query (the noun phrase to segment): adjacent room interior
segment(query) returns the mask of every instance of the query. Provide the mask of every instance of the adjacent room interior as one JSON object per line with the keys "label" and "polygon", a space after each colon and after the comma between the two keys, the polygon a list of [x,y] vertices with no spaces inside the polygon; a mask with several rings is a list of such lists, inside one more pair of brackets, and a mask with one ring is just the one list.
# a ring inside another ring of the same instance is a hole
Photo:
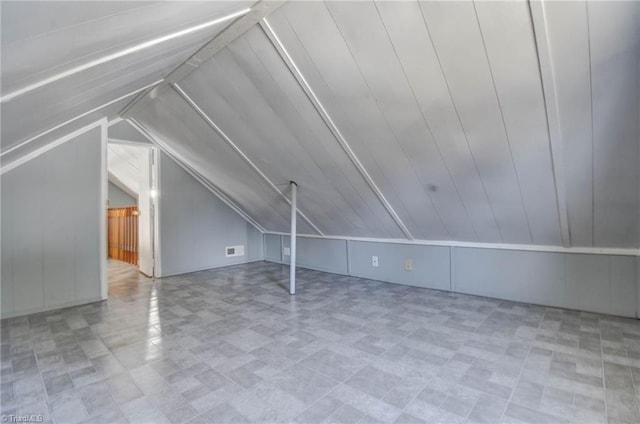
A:
{"label": "adjacent room interior", "polygon": [[633,424],[640,419],[640,1],[421,1],[232,1],[155,1],[1,2],[0,285],[0,420],[10,422],[87,423],[520,423]]}

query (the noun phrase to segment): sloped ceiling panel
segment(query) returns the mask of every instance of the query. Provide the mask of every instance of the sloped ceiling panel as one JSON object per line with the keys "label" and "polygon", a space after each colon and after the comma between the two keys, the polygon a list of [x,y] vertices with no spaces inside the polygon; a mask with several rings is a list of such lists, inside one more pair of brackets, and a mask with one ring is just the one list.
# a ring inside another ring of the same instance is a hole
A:
{"label": "sloped ceiling panel", "polygon": [[[100,1],[90,2],[2,1],[2,91],[7,93],[57,73],[108,55],[131,46],[220,17],[249,6],[252,1],[232,1],[196,2],[192,1],[150,2]],[[215,34],[216,28],[205,30],[210,35]]]}
{"label": "sloped ceiling panel", "polygon": [[[184,2],[141,3],[109,2],[54,3],[49,2],[23,3],[3,2],[2,51],[2,67],[3,95],[94,60],[164,35],[224,16],[232,9],[237,11],[249,3],[245,2],[230,3],[204,2],[200,3]],[[2,150],[5,151],[63,122],[160,79],[186,59],[228,23],[224,22],[203,30],[179,37],[76,73],[4,102],[2,106]],[[24,14],[24,20],[16,19]]]}
{"label": "sloped ceiling panel", "polygon": [[570,230],[573,245],[605,247],[638,247],[638,211],[640,127],[638,117],[640,113],[640,2],[547,2],[544,9],[544,17],[549,45],[549,54],[555,70],[555,92],[565,160],[564,171]]}
{"label": "sloped ceiling panel", "polygon": [[402,238],[403,234],[323,121],[262,30],[256,26],[179,84],[188,95],[227,135],[275,185],[286,189],[288,181],[293,180],[298,184],[299,207],[314,223],[319,221],[322,232],[337,235]]}
{"label": "sloped ceiling panel", "polygon": [[[329,2],[311,4],[291,3],[268,19],[298,65],[353,147],[416,238],[535,244],[559,244],[557,209],[546,134],[542,92],[537,72],[536,54],[525,2],[506,12],[514,23],[505,26],[501,9],[486,6],[477,16],[473,2],[378,3]],[[505,43],[495,34],[506,30],[513,42]],[[510,55],[517,58],[508,65],[503,60]],[[532,134],[526,128],[537,128]]]}
{"label": "sloped ceiling panel", "polygon": [[162,47],[155,48],[153,52],[148,51],[143,53],[122,58],[58,81],[10,101],[2,105],[2,119],[5,124],[2,129],[2,148],[7,149],[49,128],[74,117],[89,109],[95,108],[112,100],[160,79],[188,57],[192,53],[209,38],[200,36],[196,40],[186,44],[179,43],[171,49],[166,50]]}
{"label": "sloped ceiling panel", "polygon": [[[270,24],[248,32],[178,85],[197,107],[183,112],[192,115],[204,114],[218,126],[270,181],[283,187],[290,178],[301,182],[300,208],[326,234],[399,238],[402,234],[331,133],[308,96],[310,88],[411,235],[418,239],[550,245],[562,245],[560,198],[567,203],[572,246],[633,247],[638,245],[638,106],[638,4],[633,3],[547,4],[546,12],[553,65],[558,67],[558,100],[565,152],[563,164],[554,169],[545,95],[533,23],[527,2],[290,2],[267,18]],[[567,191],[557,191],[559,178],[566,179]],[[186,141],[173,137],[177,147]]]}
{"label": "sloped ceiling panel", "polygon": [[149,155],[149,148],[129,145],[110,144],[108,146],[107,158],[108,172],[117,178],[118,182],[125,185],[129,192],[139,194],[139,183],[141,175],[141,165],[146,155]]}
{"label": "sloped ceiling panel", "polygon": [[[173,89],[168,88],[154,100],[150,100],[136,113],[135,118],[146,130],[166,144],[183,160],[191,166],[200,174],[219,188],[250,216],[266,228],[272,231],[288,232],[290,228],[290,205],[270,186],[197,114],[193,110]],[[298,229],[299,233],[316,234],[315,230],[302,219],[298,219]]]}
{"label": "sloped ceiling panel", "polygon": [[130,99],[124,99],[103,109],[88,114],[68,124],[37,138],[32,142],[22,148],[14,150],[0,157],[0,166],[4,166],[13,162],[19,159],[25,155],[45,147],[49,144],[69,134],[93,123],[103,118],[110,120],[117,118],[120,111],[126,106]]}
{"label": "sloped ceiling panel", "polygon": [[639,124],[637,120],[640,99],[638,83],[638,58],[640,54],[640,2],[616,2],[611,5],[601,5],[591,1],[588,6],[591,58],[591,70],[594,168],[594,244],[600,246],[633,246],[638,244],[637,232],[638,188],[638,150],[640,143]]}
{"label": "sloped ceiling panel", "polygon": [[[400,238],[402,224],[415,239],[550,245],[560,245],[568,233],[571,246],[639,247],[640,138],[640,3],[636,2],[419,2],[289,2],[267,18],[271,26],[255,27],[177,85],[201,108],[199,112],[172,87],[159,92],[133,113],[135,118],[268,230],[286,232],[289,228],[289,206],[283,197],[289,179],[300,182],[300,210],[325,234]],[[2,2],[3,93],[148,39],[249,6],[246,2],[220,3],[24,3]],[[211,27],[209,33],[194,34],[69,77],[2,105],[2,151],[69,118],[157,79],[220,29]],[[105,114],[115,114],[128,100],[74,122],[2,158],[2,163]],[[316,109],[319,101],[359,161],[349,157]],[[208,116],[247,157],[242,157],[199,113]],[[314,234],[313,226],[300,218],[299,232]],[[371,187],[376,186],[389,203],[385,206]],[[544,47],[536,36],[544,34]]]}

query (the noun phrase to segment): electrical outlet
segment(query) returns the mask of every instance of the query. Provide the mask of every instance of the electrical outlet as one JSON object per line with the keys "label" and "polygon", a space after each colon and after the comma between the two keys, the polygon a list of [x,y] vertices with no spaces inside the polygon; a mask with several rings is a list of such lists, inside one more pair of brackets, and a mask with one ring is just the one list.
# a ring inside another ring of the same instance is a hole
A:
{"label": "electrical outlet", "polygon": [[371,259],[372,267],[378,267],[378,256],[372,256]]}
{"label": "electrical outlet", "polygon": [[407,258],[405,261],[405,270],[408,271],[412,271],[413,268],[412,264],[412,260],[411,258]]}
{"label": "electrical outlet", "polygon": [[284,256],[290,256],[291,254],[290,248],[288,247],[284,247]]}

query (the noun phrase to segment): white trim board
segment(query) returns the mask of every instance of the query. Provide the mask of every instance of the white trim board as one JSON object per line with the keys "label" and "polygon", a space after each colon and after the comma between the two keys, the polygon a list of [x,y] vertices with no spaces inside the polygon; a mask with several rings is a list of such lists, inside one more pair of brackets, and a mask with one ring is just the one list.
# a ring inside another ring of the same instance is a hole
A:
{"label": "white trim board", "polygon": [[108,299],[108,282],[107,245],[108,241],[107,236],[107,219],[108,197],[108,170],[107,155],[108,123],[106,118],[103,118],[100,125],[101,131],[101,143],[100,174],[101,178],[100,185],[100,199],[99,204],[100,226],[99,233],[100,245],[99,249],[100,259],[100,295],[103,300]]}
{"label": "white trim board", "polygon": [[119,116],[108,122],[108,128],[109,128],[123,121],[124,119]]}
{"label": "white trim board", "polygon": [[544,106],[549,140],[549,150],[552,161],[552,167],[560,228],[563,246],[567,247],[571,246],[571,239],[568,214],[567,198],[564,167],[563,138],[560,124],[561,119],[557,97],[557,86],[554,65],[551,54],[550,40],[548,36],[547,23],[545,12],[545,5],[541,2],[528,2],[535,44],[541,85],[543,89]]}
{"label": "white trim board", "polygon": [[[158,195],[152,196],[151,200],[153,211],[153,264],[153,277],[155,278],[162,275],[161,246],[161,217],[160,210],[161,196]],[[151,164],[151,187],[157,193],[161,193],[160,174],[161,170],[160,153],[158,146],[149,146],[150,154],[152,159]]]}
{"label": "white trim board", "polygon": [[98,302],[106,300],[99,297],[90,297],[92,298],[80,299],[68,302],[63,302],[51,305],[42,306],[25,310],[17,311],[13,311],[9,313],[0,315],[0,319],[5,319],[17,317],[22,317],[33,314],[38,313],[52,311],[60,309],[72,307],[85,305]]}
{"label": "white trim board", "polygon": [[165,275],[161,275],[157,278],[164,278],[171,277],[203,271],[216,269],[221,268],[246,264],[257,262],[262,262],[266,260],[263,258],[256,258],[258,259],[245,260],[241,260],[235,261],[225,264],[218,264],[210,266],[201,267],[191,270],[187,270],[169,271],[169,273]]}
{"label": "white trim board", "polygon": [[86,132],[98,127],[104,124],[106,127],[107,120],[106,118],[102,118],[90,124],[68,134],[50,143],[11,162],[4,166],[0,167],[0,176],[22,165],[63,144]]}
{"label": "white trim board", "polygon": [[[377,243],[400,244],[452,247],[491,249],[525,251],[563,253],[584,254],[612,255],[617,256],[640,256],[640,249],[628,248],[609,248],[587,247],[571,247],[536,245],[527,245],[496,243],[484,243],[455,241],[423,240],[392,239],[340,236],[321,236],[309,234],[298,234],[298,237],[368,242]],[[265,231],[265,234],[284,236],[291,236],[287,233],[270,231]]]}

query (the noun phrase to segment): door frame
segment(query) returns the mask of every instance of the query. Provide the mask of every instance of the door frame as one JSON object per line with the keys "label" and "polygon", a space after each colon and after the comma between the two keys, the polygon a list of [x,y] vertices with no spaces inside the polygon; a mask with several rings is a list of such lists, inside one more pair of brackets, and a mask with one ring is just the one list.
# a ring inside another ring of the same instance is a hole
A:
{"label": "door frame", "polygon": [[[152,272],[150,277],[156,278],[161,276],[161,267],[160,220],[160,181],[159,177],[160,161],[160,152],[157,146],[153,144],[127,140],[114,140],[113,144],[126,144],[134,146],[149,148],[149,172],[150,190],[155,190],[156,195],[150,198],[151,216],[151,252]],[[108,188],[108,144],[112,142],[108,136],[108,128],[124,120],[117,118],[108,122],[105,119],[101,126],[101,171],[102,179],[100,201],[100,218],[101,222],[100,233],[100,253],[101,257],[100,276],[100,293],[103,300],[108,299],[107,228]]]}

